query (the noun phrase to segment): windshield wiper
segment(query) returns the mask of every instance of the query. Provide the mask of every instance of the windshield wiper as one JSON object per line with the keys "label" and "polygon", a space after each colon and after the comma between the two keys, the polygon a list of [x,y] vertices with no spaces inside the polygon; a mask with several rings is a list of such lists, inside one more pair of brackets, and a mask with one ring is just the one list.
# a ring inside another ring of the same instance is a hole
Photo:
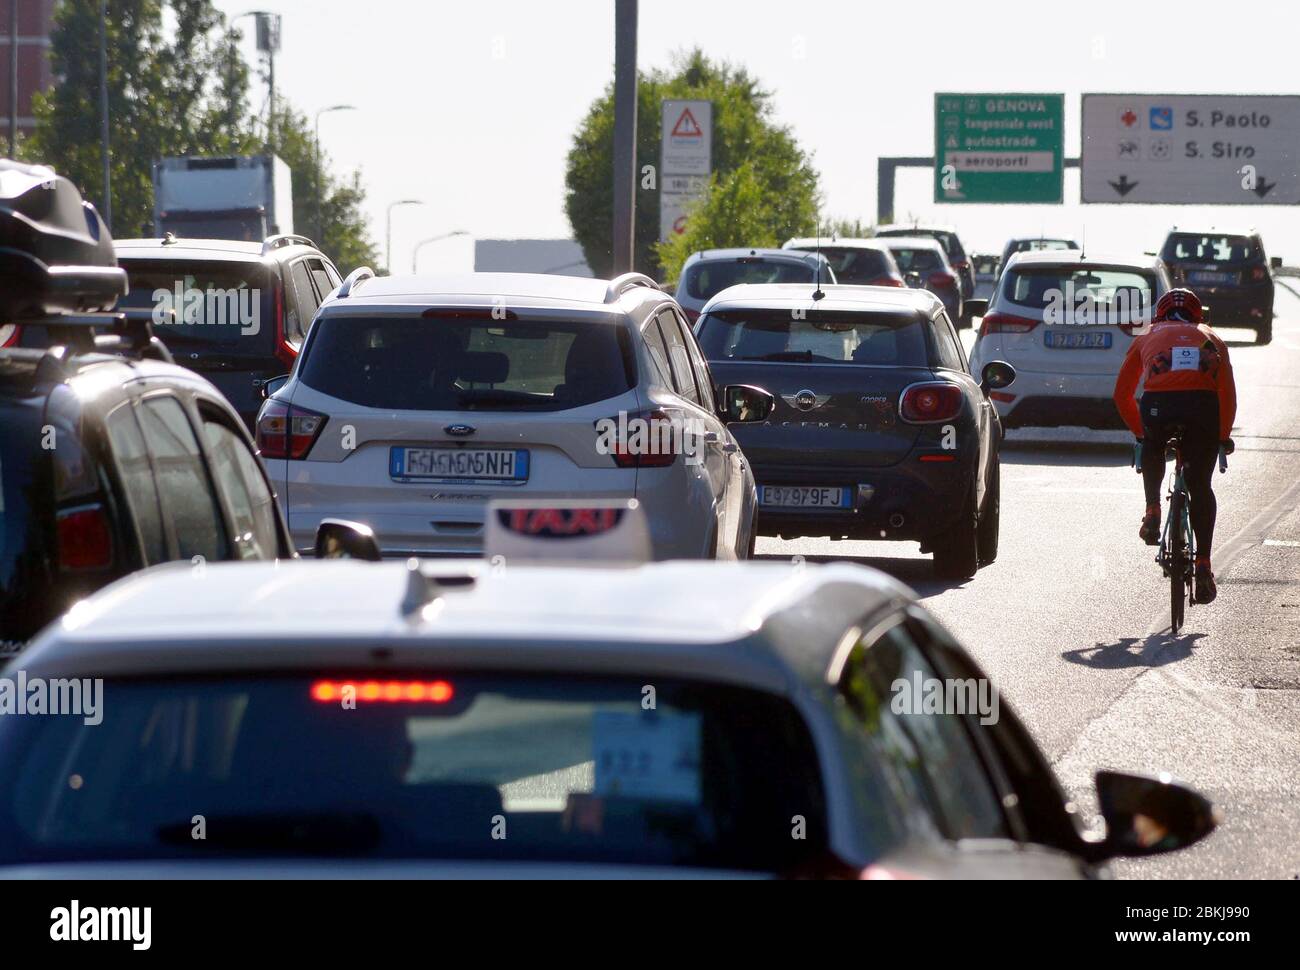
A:
{"label": "windshield wiper", "polygon": [[169,845],[201,846],[225,850],[360,852],[374,850],[382,840],[382,830],[377,817],[367,813],[305,814],[285,813],[218,816],[206,817],[204,839],[193,838],[193,823],[189,820],[159,827],[156,831],[159,841]]}

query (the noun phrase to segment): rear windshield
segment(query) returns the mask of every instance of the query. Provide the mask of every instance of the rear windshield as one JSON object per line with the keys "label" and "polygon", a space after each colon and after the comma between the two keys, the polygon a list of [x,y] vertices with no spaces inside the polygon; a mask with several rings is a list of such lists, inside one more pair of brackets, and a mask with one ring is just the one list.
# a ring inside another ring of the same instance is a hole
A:
{"label": "rear windshield", "polygon": [[790,311],[726,310],[706,314],[700,323],[699,340],[702,350],[710,361],[756,361],[917,366],[926,366],[928,357],[922,318],[913,314],[881,313],[837,313],[833,311],[809,311],[803,320],[792,319]]}
{"label": "rear windshield", "polygon": [[840,247],[822,247],[821,253],[830,264],[838,284],[863,285],[871,284],[893,275],[895,271],[890,258],[887,253],[875,249]]}
{"label": "rear windshield", "polygon": [[1008,272],[1002,290],[1005,297],[1020,306],[1041,310],[1050,306],[1076,310],[1090,304],[1095,309],[1112,307],[1118,312],[1139,312],[1151,309],[1157,280],[1154,273],[1124,268],[1049,266],[1017,268]]}
{"label": "rear windshield", "polygon": [[138,308],[174,311],[176,323],[163,311],[155,319],[155,332],[166,343],[190,344],[195,342],[240,345],[260,335],[273,334],[265,269],[257,263],[186,260],[168,261],[121,259],[120,264],[128,273],[130,293],[118,303],[120,308]]}
{"label": "rear windshield", "polygon": [[302,382],[318,391],[361,406],[396,410],[473,411],[556,411],[599,402],[625,393],[635,384],[635,369],[627,330],[615,322],[558,322],[473,320],[439,317],[380,319],[328,315],[318,318],[299,370]]}
{"label": "rear windshield", "polygon": [[1167,242],[1162,256],[1167,261],[1180,261],[1232,265],[1240,265],[1262,262],[1264,258],[1262,247],[1249,236],[1184,234],[1173,234]]}
{"label": "rear windshield", "polygon": [[[374,682],[346,676],[104,682],[97,714],[0,719],[0,861],[281,855],[650,864],[779,871],[825,849],[825,807],[815,751],[803,721],[787,701],[754,691],[655,679],[655,709],[643,709],[645,680],[465,675]],[[789,837],[796,815],[807,820],[806,839]],[[193,838],[196,813],[204,818],[205,839]]]}
{"label": "rear windshield", "polygon": [[901,228],[897,230],[880,232],[879,236],[910,236],[934,238],[943,248],[945,252],[950,258],[955,260],[961,258],[963,251],[958,237],[953,233],[940,230],[930,230]]}
{"label": "rear windshield", "polygon": [[1051,251],[1060,251],[1078,249],[1078,247],[1074,242],[1066,240],[1044,239],[1034,239],[1032,240],[1019,240],[1011,245],[1010,252]]}
{"label": "rear windshield", "polygon": [[891,247],[895,259],[901,272],[930,272],[945,269],[943,257],[938,251],[928,248],[916,249]]}
{"label": "rear windshield", "polygon": [[815,278],[815,270],[809,264],[787,260],[769,260],[761,258],[746,258],[731,260],[706,260],[695,264],[686,270],[685,287],[687,294],[695,300],[706,301],[723,290],[735,285],[750,284],[812,282]]}

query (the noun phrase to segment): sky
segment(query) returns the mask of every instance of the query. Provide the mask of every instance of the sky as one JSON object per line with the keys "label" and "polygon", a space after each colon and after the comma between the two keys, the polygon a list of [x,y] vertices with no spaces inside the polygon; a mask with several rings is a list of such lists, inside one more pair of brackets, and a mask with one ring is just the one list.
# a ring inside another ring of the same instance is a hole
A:
{"label": "sky", "polygon": [[[1080,97],[1083,92],[1299,94],[1292,4],[1094,2],[1073,4],[1012,0],[881,4],[864,0],[640,0],[639,67],[669,67],[675,54],[699,45],[708,55],[743,65],[771,91],[777,121],[789,125],[821,174],[824,217],[875,219],[877,156],[933,154],[935,92],[1049,92],[1065,94],[1066,155],[1080,152]],[[571,236],[563,210],[565,161],[573,132],[613,75],[613,0],[431,0],[261,0],[261,8],[283,14],[282,49],[276,64],[278,90],[309,116],[328,105],[351,104],[358,110],[322,116],[321,139],[337,169],[362,171],[372,235],[383,251],[388,203],[413,197],[426,204],[396,208],[392,217],[393,269],[409,272],[416,242],[458,229],[480,238],[550,238]],[[1065,172],[1065,205],[935,205],[928,169],[901,170],[894,214],[955,224],[969,251],[998,251],[1011,234],[1065,234],[1110,251],[1156,250],[1171,225],[1257,226],[1270,253],[1300,262],[1300,230],[1293,207],[1079,205],[1078,170]],[[419,252],[422,273],[472,269],[472,239],[433,242]],[[215,0],[229,17],[250,10],[249,0]],[[243,21],[248,59],[254,59],[251,18]]]}

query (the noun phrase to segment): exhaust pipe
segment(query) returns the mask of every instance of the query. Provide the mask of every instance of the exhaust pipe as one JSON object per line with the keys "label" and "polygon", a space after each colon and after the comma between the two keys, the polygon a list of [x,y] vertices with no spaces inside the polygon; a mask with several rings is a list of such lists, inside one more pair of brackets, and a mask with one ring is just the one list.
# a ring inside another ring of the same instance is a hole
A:
{"label": "exhaust pipe", "polygon": [[905,518],[903,514],[899,513],[894,513],[889,517],[888,522],[889,526],[894,529],[900,529],[905,523]]}

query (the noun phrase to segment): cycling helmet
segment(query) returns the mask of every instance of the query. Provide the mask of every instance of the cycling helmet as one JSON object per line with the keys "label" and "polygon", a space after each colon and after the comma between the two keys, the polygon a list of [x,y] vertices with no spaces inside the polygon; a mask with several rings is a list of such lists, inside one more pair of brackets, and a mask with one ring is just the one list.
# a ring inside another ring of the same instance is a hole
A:
{"label": "cycling helmet", "polygon": [[1202,304],[1194,292],[1184,288],[1175,288],[1165,293],[1158,302],[1155,314],[1155,321],[1175,320],[1195,324],[1203,323],[1204,316]]}

